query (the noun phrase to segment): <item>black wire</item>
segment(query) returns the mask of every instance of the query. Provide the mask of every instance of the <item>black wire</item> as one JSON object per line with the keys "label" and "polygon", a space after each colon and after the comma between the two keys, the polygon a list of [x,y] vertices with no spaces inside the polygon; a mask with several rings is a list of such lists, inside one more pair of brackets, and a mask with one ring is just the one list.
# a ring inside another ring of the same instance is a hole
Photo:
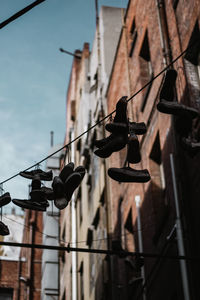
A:
{"label": "black wire", "polygon": [[[66,148],[91,130],[108,118],[112,116],[112,114],[116,112],[116,109],[90,127],[85,131],[73,140],[71,141],[67,144],[63,146],[59,149],[33,165],[25,169],[23,172],[28,170],[43,162],[54,155]],[[155,76],[146,84],[128,99],[127,102],[128,102],[134,98],[136,96],[144,89],[149,85],[157,78],[169,68],[180,58],[187,52],[189,48],[193,47],[198,41],[199,40],[196,40],[192,43],[178,56]],[[16,177],[20,174],[20,172],[16,174],[1,182],[0,184],[2,184]]]}
{"label": "black wire", "polygon": [[27,12],[32,9],[32,8],[45,1],[46,0],[37,0],[16,13],[12,16],[6,20],[0,23],[0,29],[1,29],[13,21]]}
{"label": "black wire", "polygon": [[[119,235],[113,236],[111,237],[113,238],[107,237],[109,238],[104,238],[92,240],[92,242],[96,242],[106,240],[112,239],[112,240],[116,239],[120,237],[120,238],[128,236],[132,236],[134,233],[138,233],[139,231],[144,232],[145,230],[149,230],[150,227],[154,227],[156,225],[153,223],[148,225],[146,229],[145,227],[140,230],[133,230],[133,233],[127,233]],[[88,241],[77,241],[72,243],[71,241],[66,241],[63,239],[58,238],[60,237],[55,237],[53,236],[51,237],[63,243],[68,245],[69,243],[72,244],[76,244],[85,243]],[[7,217],[4,214],[3,218],[5,218],[18,224],[29,229],[30,229],[30,226],[25,224],[23,224],[12,219]],[[45,233],[41,231],[36,228],[35,231],[41,234],[42,235],[47,236],[49,237],[50,235]]]}

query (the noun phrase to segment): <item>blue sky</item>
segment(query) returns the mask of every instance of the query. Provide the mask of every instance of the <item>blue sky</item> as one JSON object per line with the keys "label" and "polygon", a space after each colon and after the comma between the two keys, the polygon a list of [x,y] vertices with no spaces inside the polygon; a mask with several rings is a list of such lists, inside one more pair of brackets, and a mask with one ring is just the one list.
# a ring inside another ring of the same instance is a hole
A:
{"label": "blue sky", "polygon": [[[83,42],[89,42],[91,49],[95,31],[95,0],[46,0],[27,13],[0,30],[0,127],[0,181],[3,181],[11,176],[28,167],[47,156],[50,146],[50,131],[54,130],[54,144],[63,143],[65,132],[66,94],[72,62],[72,57],[59,51],[60,47],[72,52],[76,49],[82,49]],[[28,180],[18,176],[4,184],[3,189],[10,192],[12,198],[26,199],[28,194]],[[0,23],[35,0],[0,0]],[[99,0],[99,5],[126,7],[129,0]],[[44,164],[40,167],[44,168]]]}

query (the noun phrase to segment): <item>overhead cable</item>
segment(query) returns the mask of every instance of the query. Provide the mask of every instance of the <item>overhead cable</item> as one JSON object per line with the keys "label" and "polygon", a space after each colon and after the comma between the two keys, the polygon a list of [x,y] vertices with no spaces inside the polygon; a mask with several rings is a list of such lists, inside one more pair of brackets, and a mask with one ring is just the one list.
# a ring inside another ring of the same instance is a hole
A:
{"label": "overhead cable", "polygon": [[77,252],[94,253],[112,255],[119,255],[123,257],[126,256],[140,257],[151,258],[162,258],[176,260],[200,260],[200,256],[192,257],[180,255],[165,255],[152,253],[136,252],[129,252],[124,250],[122,251],[114,250],[98,249],[70,247],[69,243],[67,247],[59,246],[48,245],[38,244],[20,243],[14,242],[10,242],[0,241],[0,245],[3,245],[12,247],[16,247],[37,249],[41,249],[56,250],[70,252]]}
{"label": "overhead cable", "polygon": [[[90,131],[98,125],[104,121],[108,118],[112,116],[112,114],[116,112],[116,110],[113,110],[113,111],[104,117],[86,130],[81,134],[74,139],[72,140],[68,143],[60,148],[56,151],[47,156],[38,162],[29,167],[24,170],[23,171],[23,172],[27,171],[32,168],[37,166],[54,155],[66,148],[79,139],[84,135]],[[170,63],[156,75],[147,83],[129,98],[127,101],[128,102],[134,98],[136,96],[144,89],[149,85],[157,78],[169,68],[179,59],[187,52],[189,48],[193,47],[198,41],[199,40],[196,40],[192,43],[179,55]],[[1,182],[0,183],[1,184],[5,183],[10,180],[20,175],[20,174],[21,171],[16,174]]]}
{"label": "overhead cable", "polygon": [[1,29],[10,23],[24,14],[36,6],[45,1],[46,0],[36,0],[36,1],[27,6],[13,15],[4,21],[0,23],[0,29]]}

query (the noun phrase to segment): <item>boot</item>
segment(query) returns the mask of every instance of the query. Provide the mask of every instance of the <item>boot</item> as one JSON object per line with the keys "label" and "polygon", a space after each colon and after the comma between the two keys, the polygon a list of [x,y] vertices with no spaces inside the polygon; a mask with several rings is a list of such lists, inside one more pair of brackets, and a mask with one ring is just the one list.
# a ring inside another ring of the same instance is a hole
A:
{"label": "boot", "polygon": [[134,134],[133,134],[129,136],[128,141],[128,145],[127,143],[128,148],[127,155],[127,161],[130,163],[139,163],[141,160],[141,158],[139,146],[139,141],[136,135]]}

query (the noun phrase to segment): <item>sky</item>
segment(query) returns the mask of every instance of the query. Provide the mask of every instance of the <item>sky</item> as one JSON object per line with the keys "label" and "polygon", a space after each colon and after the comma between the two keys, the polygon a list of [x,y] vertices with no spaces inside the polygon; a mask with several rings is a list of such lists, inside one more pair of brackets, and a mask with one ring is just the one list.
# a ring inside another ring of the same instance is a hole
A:
{"label": "sky", "polygon": [[[75,49],[82,49],[84,42],[89,42],[91,50],[95,32],[95,0],[46,0],[28,12],[0,30],[0,146],[0,183],[41,160],[48,155],[50,147],[50,132],[54,130],[54,144],[63,144],[66,127],[66,95],[73,57],[59,51],[59,47],[74,53]],[[3,185],[4,192],[10,192],[12,199],[27,199],[29,180],[18,176]],[[0,23],[5,20],[35,0],[0,0]],[[127,7],[128,0],[98,0],[99,9],[101,5],[121,7]],[[45,169],[45,163],[39,167]]]}

